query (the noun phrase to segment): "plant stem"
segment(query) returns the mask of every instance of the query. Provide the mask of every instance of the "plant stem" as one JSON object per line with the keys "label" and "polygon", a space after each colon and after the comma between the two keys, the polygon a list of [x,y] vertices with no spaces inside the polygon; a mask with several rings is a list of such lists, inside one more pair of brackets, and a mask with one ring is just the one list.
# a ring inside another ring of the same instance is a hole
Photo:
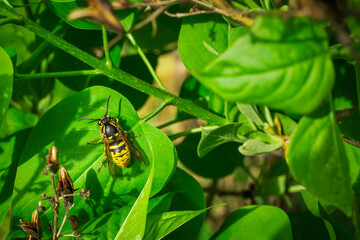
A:
{"label": "plant stem", "polygon": [[70,205],[66,206],[66,212],[61,225],[57,234],[57,238],[59,238],[62,230],[63,228],[69,213],[70,207]]}
{"label": "plant stem", "polygon": [[53,240],[56,240],[57,238],[58,221],[59,213],[59,198],[56,193],[56,190],[54,177],[54,173],[51,172],[50,174],[52,185],[54,197],[54,218],[53,235]]}
{"label": "plant stem", "polygon": [[102,33],[103,41],[104,51],[106,60],[106,64],[110,67],[108,68],[113,68],[113,65],[109,51],[108,42],[107,33],[106,29],[104,25],[102,25]]}
{"label": "plant stem", "polygon": [[285,194],[283,195],[282,196],[285,202],[290,210],[293,210],[293,206],[289,197]]}
{"label": "plant stem", "polygon": [[9,23],[15,24],[19,24],[19,19],[15,18],[4,18],[6,19],[1,19],[0,22],[0,26],[7,24],[11,24]]}
{"label": "plant stem", "polygon": [[155,116],[160,112],[167,106],[169,105],[169,102],[165,101],[166,102],[161,103],[158,108],[153,111],[149,114],[143,118],[142,117],[141,122],[146,122]]}
{"label": "plant stem", "polygon": [[[170,121],[163,124],[159,126],[156,127],[160,129],[163,128],[164,128],[171,125],[181,121],[182,120],[180,120],[176,118],[176,119]],[[185,120],[187,120],[186,118]]]}
{"label": "plant stem", "polygon": [[18,80],[28,79],[41,78],[45,78],[64,77],[75,76],[94,75],[98,75],[102,73],[97,70],[78,70],[76,71],[71,71],[59,72],[41,73],[25,74],[15,73],[15,81]]}
{"label": "plant stem", "polygon": [[219,125],[223,125],[227,123],[227,120],[222,117],[202,108],[199,106],[172,94],[162,89],[157,88],[152,85],[141,80],[119,69],[110,69],[105,63],[91,55],[83,51],[64,40],[60,38],[28,19],[24,17],[15,10],[0,2],[0,14],[6,17],[17,18],[21,20],[21,24],[28,29],[60,49],[64,51],[90,66],[94,69],[98,70],[104,74],[122,83],[147,94],[169,102],[171,104],[196,117],[205,120],[208,124]]}
{"label": "plant stem", "polygon": [[208,126],[204,127],[194,128],[186,131],[171,135],[169,137],[171,141],[175,141],[174,140],[183,136],[187,136],[188,135],[198,133],[203,131],[201,130],[212,130],[217,128],[217,126]]}
{"label": "plant stem", "polygon": [[142,50],[137,44],[131,33],[126,34],[126,36],[135,48],[142,59],[147,67],[152,76],[159,87],[160,89],[165,90],[166,90],[164,86],[158,77],[155,71],[151,65],[149,61],[146,56]]}

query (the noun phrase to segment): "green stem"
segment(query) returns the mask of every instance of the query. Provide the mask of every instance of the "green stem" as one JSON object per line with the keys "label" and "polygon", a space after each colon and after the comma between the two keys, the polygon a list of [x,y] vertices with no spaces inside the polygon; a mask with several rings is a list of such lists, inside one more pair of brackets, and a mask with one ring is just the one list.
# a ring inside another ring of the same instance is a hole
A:
{"label": "green stem", "polygon": [[102,25],[102,33],[103,41],[104,51],[106,60],[106,64],[110,67],[108,68],[113,68],[113,65],[110,54],[108,44],[107,32],[105,27],[106,26]]}
{"label": "green stem", "polygon": [[135,48],[142,59],[147,67],[152,76],[159,87],[160,89],[165,90],[167,90],[166,89],[158,77],[155,71],[151,65],[149,61],[146,56],[142,50],[137,44],[131,33],[128,33],[126,36]]}
{"label": "green stem", "polygon": [[74,76],[94,75],[98,75],[102,73],[97,70],[79,70],[75,71],[71,71],[59,72],[41,73],[25,74],[15,73],[15,81],[18,80],[28,79],[43,78],[65,77]]}
{"label": "green stem", "polygon": [[191,129],[186,131],[171,135],[169,135],[170,140],[173,141],[177,139],[178,138],[192,134],[198,133],[203,131],[201,130],[212,130],[217,128],[217,126],[205,126],[207,127],[202,127]]}
{"label": "green stem", "polygon": [[283,195],[282,196],[285,201],[285,202],[290,210],[293,210],[293,206],[289,197],[285,194]]}
{"label": "green stem", "polygon": [[161,103],[158,108],[153,111],[149,114],[143,118],[142,117],[141,122],[146,122],[155,116],[162,111],[165,107],[169,105],[169,102],[165,101],[166,102]]}
{"label": "green stem", "polygon": [[173,105],[194,116],[202,119],[209,124],[216,125],[223,125],[227,123],[227,120],[222,117],[202,108],[199,106],[172,94],[162,89],[157,88],[152,85],[141,80],[119,69],[110,69],[105,63],[91,55],[83,51],[64,40],[60,38],[23,16],[13,9],[1,2],[0,5],[0,15],[7,17],[23,19],[22,25],[28,29],[60,49],[64,51],[90,66],[94,69],[97,69],[105,75],[146,94],[150,95],[168,102]]}
{"label": "green stem", "polygon": [[4,18],[6,19],[1,19],[0,22],[0,26],[7,24],[21,24],[21,20],[20,20],[17,18]]}

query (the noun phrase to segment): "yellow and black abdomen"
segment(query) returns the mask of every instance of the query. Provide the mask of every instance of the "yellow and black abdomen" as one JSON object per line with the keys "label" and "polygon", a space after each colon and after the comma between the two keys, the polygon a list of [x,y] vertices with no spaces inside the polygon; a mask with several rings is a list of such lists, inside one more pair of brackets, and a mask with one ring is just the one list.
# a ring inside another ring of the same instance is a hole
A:
{"label": "yellow and black abdomen", "polygon": [[130,161],[131,155],[129,149],[127,145],[124,141],[123,139],[119,139],[119,140],[108,144],[109,148],[109,149],[112,159],[115,163],[117,165],[120,167],[124,168],[127,167]]}

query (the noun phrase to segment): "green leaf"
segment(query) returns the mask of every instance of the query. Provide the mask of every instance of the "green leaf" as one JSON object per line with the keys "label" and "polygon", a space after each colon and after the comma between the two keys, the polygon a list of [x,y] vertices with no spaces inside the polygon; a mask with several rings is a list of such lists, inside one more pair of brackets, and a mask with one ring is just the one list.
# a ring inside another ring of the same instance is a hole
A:
{"label": "green leaf", "polygon": [[152,161],[150,174],[146,183],[140,194],[121,227],[117,234],[115,238],[116,240],[121,239],[142,239],[144,235],[145,231],[147,214],[148,204],[152,185],[154,172],[154,161]]}
{"label": "green leaf", "polygon": [[240,123],[233,123],[235,124],[230,124],[218,127],[218,128],[213,129],[209,129],[203,128],[202,130],[201,139],[198,146],[197,151],[199,157],[201,158],[208,154],[211,151],[218,146],[230,141],[242,143],[246,141],[247,139],[243,136],[238,134],[238,130],[243,125]]}
{"label": "green leaf", "polygon": [[[173,176],[169,182],[166,186],[164,190],[176,193],[171,204],[170,211],[185,211],[189,210],[193,211],[205,209],[205,204],[204,193],[202,188],[198,182],[191,176],[181,169],[177,168]],[[201,213],[201,214],[194,218],[190,221],[184,224],[173,232],[166,236],[165,239],[173,240],[190,239],[195,239],[205,219],[205,213]]]}
{"label": "green leaf", "polygon": [[31,129],[30,128],[18,132],[8,137],[0,142],[0,197],[0,224],[6,215],[7,211],[10,209],[16,171],[21,154],[30,133]]}
{"label": "green leaf", "polygon": [[262,128],[263,128],[264,124],[264,122],[259,115],[260,114],[256,107],[256,106],[249,104],[237,103],[237,106],[240,112],[242,113],[248,118],[252,121],[258,126]]}
{"label": "green leaf", "polygon": [[292,239],[292,231],[290,221],[288,217],[284,211],[277,207],[262,205],[264,206],[258,206],[255,205],[243,207],[231,213],[226,219],[218,231],[211,239],[267,239],[282,240],[280,239],[288,240]]}
{"label": "green leaf", "polygon": [[274,151],[278,149],[282,146],[283,142],[280,138],[278,139],[274,137],[274,141],[271,143],[267,143],[261,140],[257,139],[251,139],[247,140],[244,144],[239,147],[239,152],[244,155],[247,156],[251,156],[256,155],[262,153],[270,152]]}
{"label": "green leaf", "polygon": [[200,158],[198,155],[198,150],[197,146],[200,140],[200,134],[193,134],[186,137],[184,141],[176,147],[178,152],[180,161],[188,168],[195,173],[207,178],[218,178],[223,177],[231,173],[235,170],[236,166],[243,165],[243,157],[237,150],[239,143],[226,143],[214,149],[208,154]]}
{"label": "green leaf", "polygon": [[161,239],[178,228],[185,223],[189,221],[200,214],[208,210],[209,208],[201,210],[195,211],[179,211],[167,212],[154,215],[149,215],[148,220],[146,226],[146,233],[144,237],[145,240]]}
{"label": "green leaf", "polygon": [[322,217],[321,216],[319,208],[319,204],[320,202],[323,208],[324,208],[326,212],[332,213],[335,209],[335,207],[320,200],[308,191],[304,190],[305,191],[301,191],[301,195],[307,207],[312,214],[318,217]]}
{"label": "green leaf", "polygon": [[[21,217],[31,216],[31,212],[36,208],[42,192],[52,196],[52,190],[50,184],[50,178],[41,174],[42,170],[45,166],[45,157],[50,146],[55,145],[59,150],[59,163],[66,168],[74,183],[75,188],[81,188],[85,187],[91,191],[91,198],[85,202],[81,199],[75,198],[75,207],[70,211],[81,219],[83,224],[97,216],[135,201],[148,178],[152,162],[154,161],[154,176],[151,193],[152,197],[165,186],[175,169],[177,157],[175,149],[168,137],[159,130],[141,121],[136,112],[128,100],[118,93],[105,87],[91,87],[67,98],[45,113],[31,134],[22,155],[15,182],[14,198],[12,208],[15,222]],[[106,165],[97,173],[99,167],[104,154],[104,145],[87,145],[86,142],[93,142],[99,139],[99,128],[97,122],[85,121],[77,122],[81,118],[97,118],[104,115],[106,108],[106,100],[110,94],[109,115],[119,118],[120,125],[132,135],[142,135],[136,138],[129,137],[129,139],[141,152],[145,159],[146,164],[141,165],[133,156],[131,165],[127,168],[117,168],[117,173],[119,177],[116,181],[111,178]],[[51,219],[49,210],[42,217],[44,222]]]}
{"label": "green leaf", "polygon": [[[18,131],[19,131],[23,130],[27,128],[34,127],[38,120],[38,116],[35,115],[30,113],[24,112],[14,107],[10,107],[7,112],[3,121],[0,128],[0,138],[4,138]],[[13,120],[16,119],[16,121]]]}
{"label": "green leaf", "polygon": [[352,211],[351,192],[351,182],[347,158],[342,141],[340,140],[334,113],[327,101],[322,107],[312,114],[301,119],[290,141],[288,152],[288,160],[291,172],[296,180],[304,186],[311,193],[323,201],[334,205],[342,210],[346,215],[350,216]]}
{"label": "green leaf", "polygon": [[174,196],[177,193],[173,192],[169,192],[159,195],[161,192],[155,196],[149,201],[148,208],[148,213],[151,214],[156,214],[168,211],[171,205],[172,200]]}
{"label": "green leaf", "polygon": [[328,51],[327,38],[325,30],[325,25],[306,18],[293,18],[284,20],[278,17],[263,16],[258,18],[248,33],[244,34],[221,55],[211,62],[204,68],[193,71],[194,76],[207,87],[226,100],[247,103],[265,105],[277,109],[299,114],[307,114],[316,108],[330,92],[334,81],[334,69]]}
{"label": "green leaf", "polygon": [[282,134],[287,135],[289,135],[296,129],[297,123],[292,119],[288,116],[280,113],[276,113],[275,112],[274,117],[278,117],[280,121],[282,129]]}
{"label": "green leaf", "polygon": [[198,15],[185,18],[184,17],[180,32],[178,44],[179,54],[182,61],[190,73],[192,73],[196,70],[201,69],[214,60],[215,60],[220,53],[224,52],[228,45],[228,39],[227,35],[228,29],[228,25],[220,15],[205,14],[203,15]]}
{"label": "green leaf", "polygon": [[5,50],[0,47],[0,60],[1,64],[0,71],[0,87],[1,91],[0,102],[0,123],[1,123],[6,112],[9,106],[12,94],[13,78],[13,65],[11,60],[9,56],[6,52]]}

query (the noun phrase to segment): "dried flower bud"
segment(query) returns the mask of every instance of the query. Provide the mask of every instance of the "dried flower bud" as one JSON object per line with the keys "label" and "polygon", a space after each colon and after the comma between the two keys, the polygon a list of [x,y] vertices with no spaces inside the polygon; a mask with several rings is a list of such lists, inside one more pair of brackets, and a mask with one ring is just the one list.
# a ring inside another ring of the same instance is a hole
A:
{"label": "dried flower bud", "polygon": [[59,168],[58,153],[58,152],[57,148],[55,146],[51,146],[49,150],[49,154],[46,157],[46,166],[47,170],[48,170],[53,173],[56,174]]}
{"label": "dried flower bud", "polygon": [[74,232],[78,229],[79,223],[79,221],[78,217],[74,215],[70,215],[68,219]]}
{"label": "dried flower bud", "polygon": [[50,232],[54,231],[52,229],[52,222],[49,222],[47,228],[49,232]]}
{"label": "dried flower bud", "polygon": [[85,188],[81,189],[81,190],[79,194],[84,200],[88,200],[86,199],[89,198],[91,194],[90,191],[91,190],[86,190],[86,188]]}
{"label": "dried flower bud", "polygon": [[90,7],[88,8],[79,8],[72,11],[68,16],[68,20],[73,20],[77,19],[86,18],[105,26],[107,29],[120,33],[124,32],[123,26],[120,23],[118,19],[114,14],[112,5],[106,0],[86,0],[88,3]]}
{"label": "dried flower bud", "polygon": [[74,234],[74,236],[78,238],[83,237],[83,233],[78,233],[80,232]]}
{"label": "dried flower bud", "polygon": [[27,235],[27,237],[31,239],[31,238],[36,239],[40,239],[41,229],[41,225],[40,218],[39,218],[37,210],[35,210],[32,214],[32,221],[30,222],[23,222],[21,218],[20,220],[20,224],[19,225],[22,229]]}
{"label": "dried flower bud", "polygon": [[[56,192],[61,198],[61,196],[74,193],[74,188],[73,183],[68,173],[64,167],[61,167],[59,170],[58,189],[57,187]],[[65,206],[73,203],[73,196],[68,196],[70,197],[64,197],[64,202],[63,202]]]}

